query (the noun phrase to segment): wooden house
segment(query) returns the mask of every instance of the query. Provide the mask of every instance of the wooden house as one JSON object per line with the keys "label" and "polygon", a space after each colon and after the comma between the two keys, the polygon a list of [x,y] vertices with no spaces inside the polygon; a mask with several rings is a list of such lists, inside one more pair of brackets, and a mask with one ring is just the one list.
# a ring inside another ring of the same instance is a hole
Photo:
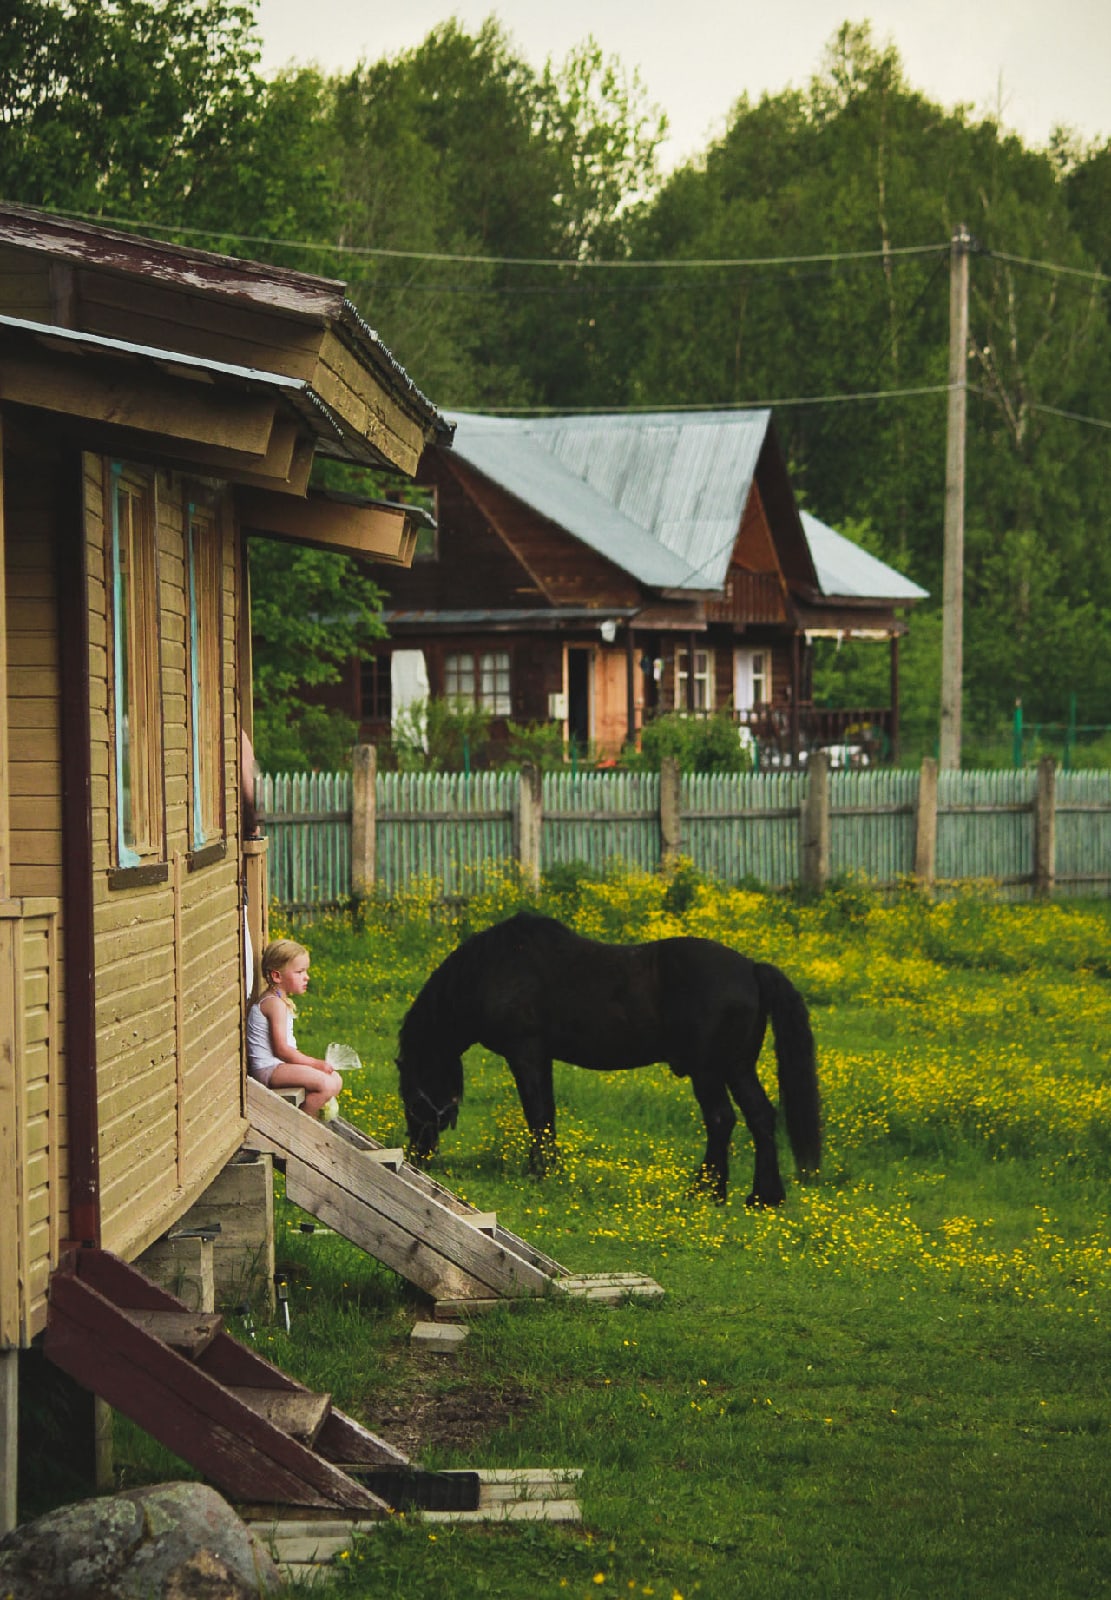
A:
{"label": "wooden house", "polygon": [[[430,693],[488,708],[496,737],[508,722],[556,721],[567,739],[607,757],[637,738],[645,720],[669,709],[705,714],[725,707],[757,736],[769,760],[789,760],[810,745],[837,744],[869,727],[875,747],[894,753],[898,721],[898,640],[905,630],[904,614],[926,592],[798,508],[770,411],[514,419],[458,414],[452,449],[431,448],[418,476],[434,495],[439,538],[419,549],[410,569],[385,576],[390,643],[352,668],[339,700],[359,720],[361,737],[372,742],[388,737],[391,712],[391,654],[401,649],[423,651]],[[812,642],[821,637],[884,639],[891,650],[890,704],[823,714],[810,704]]]}
{"label": "wooden house", "polygon": [[317,453],[413,474],[428,443],[447,444],[451,431],[333,282],[0,205],[0,429],[2,433],[2,518],[0,522],[0,1187],[0,1509],[11,1522],[17,1353],[44,1331],[52,1274],[73,1247],[99,1249],[131,1262],[186,1211],[245,1140],[243,1023],[248,977],[242,909],[241,736],[250,733],[250,636],[244,541],[251,532],[344,551],[399,568],[411,559],[416,527],[406,508],[309,493],[309,471]]}

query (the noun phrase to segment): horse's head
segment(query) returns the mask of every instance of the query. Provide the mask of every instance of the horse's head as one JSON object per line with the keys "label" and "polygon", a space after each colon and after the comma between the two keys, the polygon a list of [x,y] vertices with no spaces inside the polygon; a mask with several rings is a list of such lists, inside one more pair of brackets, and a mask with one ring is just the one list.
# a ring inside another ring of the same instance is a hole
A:
{"label": "horse's head", "polygon": [[397,1059],[400,1092],[405,1112],[410,1146],[413,1156],[422,1160],[434,1154],[441,1130],[455,1127],[463,1094],[463,1071],[461,1057],[444,1052],[418,1053],[407,1047],[403,1031]]}

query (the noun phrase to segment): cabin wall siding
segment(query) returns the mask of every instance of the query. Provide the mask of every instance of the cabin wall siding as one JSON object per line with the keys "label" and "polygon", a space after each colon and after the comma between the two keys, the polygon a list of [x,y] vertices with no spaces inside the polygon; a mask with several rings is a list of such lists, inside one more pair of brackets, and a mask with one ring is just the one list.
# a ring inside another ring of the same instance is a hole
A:
{"label": "cabin wall siding", "polygon": [[175,475],[159,473],[155,496],[158,549],[165,883],[111,887],[114,862],[110,660],[107,641],[112,637],[104,517],[104,463],[91,456],[86,459],[86,529],[91,619],[90,680],[93,687],[93,909],[96,961],[98,1091],[102,1241],[105,1247],[132,1257],[180,1216],[242,1141],[242,974],[236,795],[238,756],[234,696],[234,654],[238,572],[231,521],[218,519],[223,533],[223,714],[227,853],[223,859],[190,872],[192,800],[185,522],[189,485]]}

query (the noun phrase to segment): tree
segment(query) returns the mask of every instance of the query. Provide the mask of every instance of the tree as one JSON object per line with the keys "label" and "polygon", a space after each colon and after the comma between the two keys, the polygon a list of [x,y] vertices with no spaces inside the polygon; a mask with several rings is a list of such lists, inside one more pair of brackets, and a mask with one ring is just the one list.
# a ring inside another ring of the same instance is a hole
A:
{"label": "tree", "polygon": [[357,730],[352,722],[322,703],[318,692],[340,681],[343,669],[385,631],[380,615],[382,594],[375,583],[355,560],[286,543],[257,539],[249,542],[254,686],[254,748],[257,761],[269,771],[345,767]]}
{"label": "tree", "polygon": [[0,189],[8,198],[55,209],[113,213],[128,218],[170,220],[169,211],[186,206],[196,191],[227,170],[260,86],[253,5],[242,0],[9,0],[10,19],[0,41]]}

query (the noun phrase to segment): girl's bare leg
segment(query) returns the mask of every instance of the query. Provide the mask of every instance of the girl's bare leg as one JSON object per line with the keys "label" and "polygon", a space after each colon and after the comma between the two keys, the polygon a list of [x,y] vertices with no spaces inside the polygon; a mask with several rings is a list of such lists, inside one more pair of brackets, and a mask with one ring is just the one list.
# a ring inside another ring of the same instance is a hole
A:
{"label": "girl's bare leg", "polygon": [[301,1109],[314,1117],[327,1102],[338,1095],[343,1085],[342,1076],[338,1073],[306,1066],[282,1063],[275,1068],[270,1080],[273,1087],[302,1087],[305,1091],[305,1096]]}

